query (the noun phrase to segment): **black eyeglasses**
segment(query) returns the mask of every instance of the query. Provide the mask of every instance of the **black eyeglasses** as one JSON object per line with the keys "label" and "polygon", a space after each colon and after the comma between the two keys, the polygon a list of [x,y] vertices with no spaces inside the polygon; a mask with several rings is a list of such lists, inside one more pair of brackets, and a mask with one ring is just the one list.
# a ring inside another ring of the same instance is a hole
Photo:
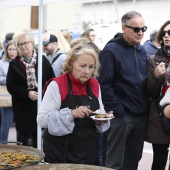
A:
{"label": "black eyeglasses", "polygon": [[126,27],[131,29],[136,33],[140,32],[141,29],[143,31],[141,32],[145,32],[147,29],[147,27],[145,26],[142,28],[136,27],[132,27],[124,24]]}
{"label": "black eyeglasses", "polygon": [[161,35],[163,36],[161,37],[165,37],[166,33],[170,36],[170,30],[166,31],[162,31]]}
{"label": "black eyeglasses", "polygon": [[24,46],[25,47],[27,47],[29,45],[30,41],[25,41],[27,42],[19,43],[18,44],[19,49],[20,48]]}

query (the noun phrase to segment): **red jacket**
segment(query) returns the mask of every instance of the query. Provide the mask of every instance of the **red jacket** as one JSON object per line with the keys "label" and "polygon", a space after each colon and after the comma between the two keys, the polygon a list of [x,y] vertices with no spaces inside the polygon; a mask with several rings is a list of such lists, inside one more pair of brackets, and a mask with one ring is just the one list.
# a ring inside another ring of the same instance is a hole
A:
{"label": "red jacket", "polygon": [[[46,86],[47,87],[49,83],[53,80],[56,81],[59,87],[61,98],[61,102],[63,102],[66,97],[68,93],[68,85],[67,80],[67,76],[68,74],[71,81],[72,87],[72,94],[75,95],[87,95],[87,91],[86,88],[88,84],[90,84],[92,89],[92,91],[95,97],[98,98],[99,96],[99,85],[98,80],[94,78],[90,78],[88,81],[83,84],[81,84],[81,82],[73,77],[70,73],[66,73],[62,75],[57,77],[50,80],[49,81]],[[45,89],[46,91],[46,88]]]}

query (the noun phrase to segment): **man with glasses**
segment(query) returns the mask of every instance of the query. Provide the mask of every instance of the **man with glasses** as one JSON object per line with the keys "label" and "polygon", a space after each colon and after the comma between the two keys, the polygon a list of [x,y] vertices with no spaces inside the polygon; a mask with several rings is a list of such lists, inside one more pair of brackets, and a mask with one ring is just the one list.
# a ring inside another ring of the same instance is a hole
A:
{"label": "man with glasses", "polygon": [[64,52],[58,48],[58,40],[56,36],[52,34],[45,33],[43,36],[43,49],[46,54],[47,57],[52,66],[56,77],[60,75],[61,75],[62,71],[62,66],[63,62],[66,58],[67,57],[65,53],[64,55]]}
{"label": "man with glasses", "polygon": [[101,88],[102,98],[104,106],[106,111],[110,111],[113,110],[115,118],[111,119],[111,126],[107,134],[107,148],[105,166],[111,168],[118,170],[138,170],[138,163],[142,156],[147,118],[149,99],[146,93],[145,87],[146,83],[147,73],[147,57],[146,53],[144,49],[140,44],[141,41],[147,28],[144,21],[143,17],[138,12],[134,11],[130,11],[123,15],[121,19],[122,27],[123,34],[120,34],[108,42],[104,48],[101,52],[99,57],[101,65],[99,80]]}

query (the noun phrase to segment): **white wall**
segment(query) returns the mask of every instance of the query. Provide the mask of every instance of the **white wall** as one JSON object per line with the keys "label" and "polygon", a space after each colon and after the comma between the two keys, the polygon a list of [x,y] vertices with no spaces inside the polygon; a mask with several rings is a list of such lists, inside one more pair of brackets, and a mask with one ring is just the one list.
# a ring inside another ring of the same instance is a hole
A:
{"label": "white wall", "polygon": [[[82,4],[78,2],[74,3],[51,3],[45,6],[44,9],[44,21],[45,21],[44,25],[44,29],[50,30],[55,29],[78,29],[82,28],[81,19],[81,8]],[[31,15],[31,7],[29,6],[25,6],[21,7],[17,7],[3,10],[0,10],[0,41],[3,41],[5,37],[6,33],[11,32],[18,33],[26,30],[26,31],[30,30],[31,22],[30,23]]]}
{"label": "white wall", "polygon": [[[45,21],[45,29],[74,29],[82,29],[82,23],[91,21],[91,25],[95,23],[95,22],[99,23],[103,22],[104,23],[113,23],[119,21],[122,15],[126,12],[134,9],[142,14],[146,22],[146,26],[148,26],[148,30],[145,35],[145,39],[149,37],[149,33],[154,29],[159,29],[160,27],[165,21],[170,19],[169,9],[170,5],[170,0],[136,0],[136,4],[135,9],[133,5],[133,0],[123,1],[117,3],[118,16],[113,3],[113,0],[109,1],[103,1],[99,0],[98,2],[93,5],[91,3],[87,3],[82,5],[80,2],[68,3],[52,3],[47,5],[45,12],[46,17],[44,21]],[[0,40],[3,40],[7,32],[12,32],[16,33],[20,32],[24,30],[30,30],[31,7],[27,7],[23,6],[24,7],[19,7],[3,10],[0,11]]]}
{"label": "white wall", "polygon": [[14,7],[16,8],[12,8],[4,10],[0,10],[0,40],[3,40],[5,37],[6,33],[11,32],[18,33],[24,30],[30,29],[30,21],[29,23],[31,16],[31,8],[29,7]]}
{"label": "white wall", "polygon": [[47,6],[47,18],[46,29],[69,29],[67,28],[74,29],[80,29],[81,25],[81,3],[52,3],[48,5]]}

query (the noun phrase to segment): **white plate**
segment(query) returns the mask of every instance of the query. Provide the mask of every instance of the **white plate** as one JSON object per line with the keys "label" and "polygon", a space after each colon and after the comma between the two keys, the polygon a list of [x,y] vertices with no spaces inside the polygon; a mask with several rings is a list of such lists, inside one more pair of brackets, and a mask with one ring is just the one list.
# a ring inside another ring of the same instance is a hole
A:
{"label": "white plate", "polygon": [[114,118],[113,114],[111,117],[107,118],[97,118],[94,116],[89,117],[92,118],[94,120],[104,121],[105,120],[112,120],[110,119]]}

